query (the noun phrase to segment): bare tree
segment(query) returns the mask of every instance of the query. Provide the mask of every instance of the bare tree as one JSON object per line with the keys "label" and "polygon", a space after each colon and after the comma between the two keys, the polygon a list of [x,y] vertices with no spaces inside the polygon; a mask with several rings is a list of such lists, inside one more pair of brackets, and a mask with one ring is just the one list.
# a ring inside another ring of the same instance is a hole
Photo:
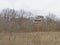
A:
{"label": "bare tree", "polygon": [[11,20],[15,19],[16,15],[16,11],[13,9],[3,9],[2,12],[3,15],[5,20],[9,21],[11,18]]}
{"label": "bare tree", "polygon": [[46,16],[46,29],[49,31],[56,31],[56,15],[52,13],[48,13],[50,14]]}
{"label": "bare tree", "polygon": [[56,15],[52,13],[49,13],[46,17],[46,21],[51,23],[55,21],[56,21]]}

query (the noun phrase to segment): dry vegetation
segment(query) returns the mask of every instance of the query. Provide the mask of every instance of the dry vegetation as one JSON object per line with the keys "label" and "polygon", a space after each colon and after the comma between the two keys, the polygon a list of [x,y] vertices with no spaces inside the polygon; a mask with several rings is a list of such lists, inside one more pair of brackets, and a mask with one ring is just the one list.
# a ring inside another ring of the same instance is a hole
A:
{"label": "dry vegetation", "polygon": [[[56,32],[56,31],[60,31],[60,20],[56,21],[55,18],[54,14],[50,14],[46,17],[46,19],[44,19],[44,22],[43,22],[44,24],[43,24],[43,27],[41,27],[41,29],[40,28],[38,32],[36,28],[34,28],[34,17],[32,17],[31,15],[34,15],[31,12],[27,12],[23,10],[17,11],[13,9],[4,9],[4,10],[2,10],[2,12],[0,13],[0,45],[60,45],[60,32]],[[36,32],[35,29],[36,29]],[[41,32],[41,31],[43,31]],[[42,29],[42,30],[41,30]]]}
{"label": "dry vegetation", "polygon": [[31,32],[29,33],[12,33],[12,35],[11,35],[8,33],[0,33],[0,45],[60,45],[60,32],[32,32],[34,33]]}

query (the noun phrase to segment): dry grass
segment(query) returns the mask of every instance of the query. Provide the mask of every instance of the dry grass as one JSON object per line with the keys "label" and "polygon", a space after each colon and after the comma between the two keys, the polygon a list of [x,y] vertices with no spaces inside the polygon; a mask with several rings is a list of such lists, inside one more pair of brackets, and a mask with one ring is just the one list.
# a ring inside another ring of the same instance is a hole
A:
{"label": "dry grass", "polygon": [[60,32],[32,32],[28,33],[12,33],[12,35],[9,33],[0,33],[0,45],[60,45]]}

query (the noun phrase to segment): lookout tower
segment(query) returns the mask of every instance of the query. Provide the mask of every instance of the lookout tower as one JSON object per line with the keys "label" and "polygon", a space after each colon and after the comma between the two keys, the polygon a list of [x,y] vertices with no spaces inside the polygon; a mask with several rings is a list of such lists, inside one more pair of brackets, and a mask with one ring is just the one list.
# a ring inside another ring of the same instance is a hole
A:
{"label": "lookout tower", "polygon": [[34,27],[35,31],[41,31],[43,27],[44,19],[44,17],[42,16],[37,16],[35,19],[34,25],[35,29]]}
{"label": "lookout tower", "polygon": [[43,23],[44,19],[44,17],[42,16],[37,16],[35,19],[35,24],[39,24]]}

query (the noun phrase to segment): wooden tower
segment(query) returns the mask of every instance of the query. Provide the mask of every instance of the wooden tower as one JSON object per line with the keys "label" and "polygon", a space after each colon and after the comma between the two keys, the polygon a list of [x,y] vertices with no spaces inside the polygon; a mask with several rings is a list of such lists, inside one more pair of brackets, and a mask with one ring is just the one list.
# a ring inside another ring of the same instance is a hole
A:
{"label": "wooden tower", "polygon": [[37,31],[42,31],[43,29],[44,17],[42,16],[37,16],[35,19],[34,26],[34,30]]}

